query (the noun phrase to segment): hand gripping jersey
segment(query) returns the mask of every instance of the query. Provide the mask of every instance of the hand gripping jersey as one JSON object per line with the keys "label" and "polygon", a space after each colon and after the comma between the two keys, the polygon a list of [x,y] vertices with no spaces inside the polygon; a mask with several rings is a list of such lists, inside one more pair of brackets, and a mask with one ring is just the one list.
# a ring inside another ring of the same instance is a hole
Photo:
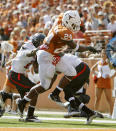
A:
{"label": "hand gripping jersey", "polygon": [[73,34],[70,30],[63,26],[62,25],[62,20],[63,14],[61,14],[57,19],[54,24],[47,36],[44,41],[44,43],[41,47],[41,49],[43,49],[48,52],[52,54],[53,55],[58,55],[59,53],[64,51],[65,49],[66,51],[67,46],[65,42],[62,40],[70,41],[72,40],[74,36],[73,35]]}

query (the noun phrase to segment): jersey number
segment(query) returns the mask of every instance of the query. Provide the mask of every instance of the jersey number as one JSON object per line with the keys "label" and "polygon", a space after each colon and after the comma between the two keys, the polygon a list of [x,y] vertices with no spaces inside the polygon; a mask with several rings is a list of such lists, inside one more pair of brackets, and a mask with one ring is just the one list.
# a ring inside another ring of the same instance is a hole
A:
{"label": "jersey number", "polygon": [[70,34],[64,34],[64,39],[67,40],[72,40],[72,35]]}

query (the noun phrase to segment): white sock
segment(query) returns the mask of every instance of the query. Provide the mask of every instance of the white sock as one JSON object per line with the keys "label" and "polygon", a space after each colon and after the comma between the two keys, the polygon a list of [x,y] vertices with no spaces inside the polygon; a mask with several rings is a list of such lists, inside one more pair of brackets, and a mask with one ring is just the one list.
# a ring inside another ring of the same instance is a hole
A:
{"label": "white sock", "polygon": [[29,97],[24,96],[24,99],[29,102],[30,101],[32,100],[28,98]]}
{"label": "white sock", "polygon": [[56,86],[57,89],[61,91],[63,91],[63,89],[58,86]]}

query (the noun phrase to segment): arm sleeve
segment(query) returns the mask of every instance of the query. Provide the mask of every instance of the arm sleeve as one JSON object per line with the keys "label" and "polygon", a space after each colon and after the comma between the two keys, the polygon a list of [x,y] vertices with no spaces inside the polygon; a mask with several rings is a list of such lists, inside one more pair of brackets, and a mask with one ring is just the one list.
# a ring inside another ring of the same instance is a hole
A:
{"label": "arm sleeve", "polygon": [[20,54],[24,56],[26,56],[30,53],[31,53],[32,50],[24,50],[20,51]]}

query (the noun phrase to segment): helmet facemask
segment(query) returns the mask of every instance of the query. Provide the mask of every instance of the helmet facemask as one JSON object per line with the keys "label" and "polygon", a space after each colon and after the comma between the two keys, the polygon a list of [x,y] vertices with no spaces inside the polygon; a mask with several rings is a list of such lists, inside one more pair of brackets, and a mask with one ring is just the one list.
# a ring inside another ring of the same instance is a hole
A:
{"label": "helmet facemask", "polygon": [[67,27],[67,28],[73,32],[76,32],[80,30],[80,23],[81,25],[80,17],[77,11],[68,11],[65,13],[64,14],[62,21],[63,25]]}

